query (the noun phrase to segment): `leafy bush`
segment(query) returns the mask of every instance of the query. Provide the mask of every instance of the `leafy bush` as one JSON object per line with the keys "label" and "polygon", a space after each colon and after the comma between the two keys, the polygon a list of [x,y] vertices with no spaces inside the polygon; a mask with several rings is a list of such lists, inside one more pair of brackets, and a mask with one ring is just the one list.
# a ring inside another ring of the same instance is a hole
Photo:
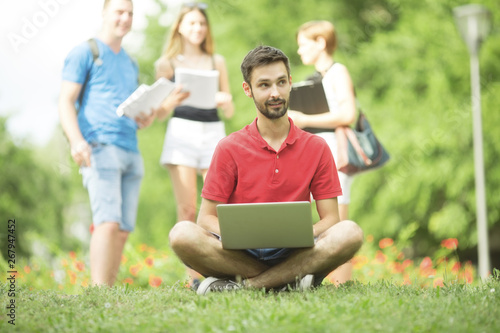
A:
{"label": "leafy bush", "polygon": [[6,131],[4,119],[0,119],[0,215],[3,220],[2,227],[0,231],[0,241],[1,255],[7,255],[7,223],[9,219],[15,220],[15,253],[20,256],[29,254],[30,249],[24,237],[28,231],[35,231],[51,237],[62,245],[66,242],[63,232],[64,214],[64,208],[69,203],[70,193],[69,185],[66,178],[58,176],[57,169],[46,165],[36,158],[33,150],[20,144],[16,145]]}

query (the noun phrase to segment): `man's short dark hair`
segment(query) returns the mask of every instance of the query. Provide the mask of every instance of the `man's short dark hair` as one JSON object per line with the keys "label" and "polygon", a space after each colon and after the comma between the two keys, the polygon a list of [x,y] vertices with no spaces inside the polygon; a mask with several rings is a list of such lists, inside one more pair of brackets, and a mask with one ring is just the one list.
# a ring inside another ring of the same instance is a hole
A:
{"label": "man's short dark hair", "polygon": [[280,50],[276,48],[269,46],[264,46],[262,45],[255,48],[248,53],[243,60],[241,66],[241,70],[245,82],[251,85],[251,76],[254,68],[270,64],[279,61],[283,62],[286,67],[288,76],[290,76],[290,69],[289,60],[287,56]]}

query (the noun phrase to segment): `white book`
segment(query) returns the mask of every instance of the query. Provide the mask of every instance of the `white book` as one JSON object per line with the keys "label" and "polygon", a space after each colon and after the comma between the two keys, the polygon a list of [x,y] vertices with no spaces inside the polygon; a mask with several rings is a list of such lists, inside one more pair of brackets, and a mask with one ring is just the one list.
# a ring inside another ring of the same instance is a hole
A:
{"label": "white book", "polygon": [[181,84],[184,91],[189,91],[190,95],[180,105],[186,105],[202,109],[211,109],[216,108],[216,103],[215,96],[219,89],[219,72],[216,70],[198,70],[183,68],[175,68],[175,79],[176,83]]}
{"label": "white book", "polygon": [[160,78],[155,83],[150,86],[145,84],[142,84],[118,107],[116,112],[118,116],[126,116],[133,119],[141,113],[148,115],[152,112],[152,109],[158,108],[166,97],[170,94],[175,87],[175,84],[166,78]]}

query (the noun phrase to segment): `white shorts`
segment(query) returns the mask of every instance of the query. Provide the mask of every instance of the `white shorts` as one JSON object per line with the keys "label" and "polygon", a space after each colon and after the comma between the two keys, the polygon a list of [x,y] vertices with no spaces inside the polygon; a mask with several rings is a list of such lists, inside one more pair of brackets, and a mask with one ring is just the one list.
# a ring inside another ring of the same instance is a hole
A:
{"label": "white shorts", "polygon": [[163,149],[159,163],[165,166],[168,164],[187,166],[199,170],[208,169],[217,144],[220,140],[226,136],[224,123],[222,121],[214,122],[204,122],[182,119],[183,118],[172,117],[169,121],[166,132],[164,142]]}
{"label": "white shorts", "polygon": [[[339,204],[349,204],[350,202],[351,187],[354,177],[339,171],[338,174],[343,194],[337,198]],[[335,161],[337,161],[337,142],[335,132],[321,132],[316,134],[325,139],[331,150]]]}

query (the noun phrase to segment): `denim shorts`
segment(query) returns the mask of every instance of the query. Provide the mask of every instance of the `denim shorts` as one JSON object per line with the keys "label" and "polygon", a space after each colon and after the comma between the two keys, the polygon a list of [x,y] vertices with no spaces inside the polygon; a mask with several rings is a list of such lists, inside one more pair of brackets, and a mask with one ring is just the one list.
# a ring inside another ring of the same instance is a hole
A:
{"label": "denim shorts", "polygon": [[295,250],[294,248],[267,248],[263,249],[247,249],[244,251],[256,259],[270,266],[274,266],[280,263],[285,260],[288,256],[292,254]]}
{"label": "denim shorts", "polygon": [[[290,255],[294,252],[295,248],[266,248],[262,249],[248,249],[242,250],[254,258],[270,266],[274,266],[280,263],[286,259]],[[211,232],[215,237],[221,240],[221,236],[215,233]]]}
{"label": "denim shorts", "polygon": [[125,150],[114,145],[92,144],[91,167],[82,167],[81,171],[84,187],[88,190],[93,217],[93,223],[95,227],[104,222],[119,222],[121,230],[128,231],[133,231],[135,227],[141,181],[144,174],[144,168],[142,156],[139,153]]}

